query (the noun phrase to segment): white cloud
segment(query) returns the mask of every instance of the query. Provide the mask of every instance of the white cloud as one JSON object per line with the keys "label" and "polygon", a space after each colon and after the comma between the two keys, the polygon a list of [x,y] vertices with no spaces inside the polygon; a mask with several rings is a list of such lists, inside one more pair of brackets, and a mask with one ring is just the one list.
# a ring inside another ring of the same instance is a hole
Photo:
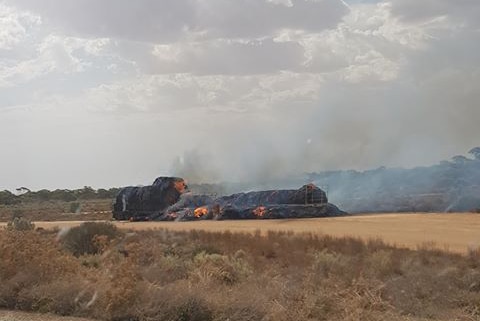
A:
{"label": "white cloud", "polygon": [[271,39],[265,39],[261,40],[242,41],[230,40],[219,40],[202,42],[184,43],[155,46],[153,52],[157,59],[151,67],[150,72],[167,73],[174,73],[219,74],[230,74],[234,75],[251,74],[258,74],[288,70],[297,69],[302,62],[303,56],[303,49],[297,42],[276,42]]}
{"label": "white cloud", "polygon": [[26,12],[17,10],[13,7],[8,6],[3,3],[0,3],[0,49],[12,49],[16,45],[26,38],[31,28],[41,24],[41,20],[39,16]]}
{"label": "white cloud", "polygon": [[391,0],[390,2],[392,6],[392,13],[407,22],[419,22],[431,20],[437,17],[447,17],[453,23],[458,26],[467,27],[478,27],[480,22],[478,18],[480,14],[480,3],[475,0],[461,0],[457,1],[441,0],[424,0],[420,2],[413,0]]}
{"label": "white cloud", "polygon": [[102,85],[88,90],[78,104],[97,112],[135,113],[139,112],[160,114],[184,110],[186,111],[199,110],[205,113],[214,112],[224,112],[255,113],[261,110],[268,110],[273,111],[280,105],[313,102],[317,100],[323,81],[322,76],[309,73],[280,72],[273,74],[247,75],[243,76],[215,75],[197,76],[189,74],[163,75],[144,75],[125,81],[119,81],[106,85]]}
{"label": "white cloud", "polygon": [[399,63],[387,59],[380,53],[372,50],[364,55],[358,56],[355,57],[355,63],[347,67],[344,73],[344,79],[349,82],[355,83],[359,83],[370,80],[389,81],[393,80],[397,78],[400,67]]}
{"label": "white cloud", "polygon": [[35,58],[17,61],[9,64],[0,65],[0,81],[6,86],[10,87],[20,85],[42,76],[55,72],[65,74],[83,71],[90,63],[84,61],[74,54],[74,51],[84,47],[85,43],[79,39],[63,38],[58,36],[50,35],[37,45]]}
{"label": "white cloud", "polygon": [[266,0],[267,2],[276,4],[281,5],[283,5],[287,7],[292,7],[293,5],[293,4],[292,0]]}
{"label": "white cloud", "polygon": [[128,0],[106,0],[102,1],[88,0],[79,1],[73,0],[45,0],[41,2],[33,0],[12,0],[8,2],[39,13],[51,24],[58,25],[71,32],[82,35],[164,43],[178,41],[197,33],[216,38],[240,38],[265,36],[277,29],[285,27],[318,31],[330,27],[334,27],[347,11],[345,4],[340,0],[319,1],[291,0],[291,6],[279,5],[270,1],[247,0],[241,1],[207,0],[172,0],[156,1],[142,0],[133,2]]}

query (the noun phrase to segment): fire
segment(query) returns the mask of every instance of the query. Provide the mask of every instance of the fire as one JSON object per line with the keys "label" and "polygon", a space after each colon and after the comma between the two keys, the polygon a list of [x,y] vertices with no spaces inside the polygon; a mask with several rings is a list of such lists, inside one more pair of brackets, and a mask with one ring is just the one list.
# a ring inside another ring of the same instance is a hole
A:
{"label": "fire", "polygon": [[168,217],[172,219],[174,219],[178,218],[178,214],[176,212],[172,212],[172,213],[167,214],[167,218]]}
{"label": "fire", "polygon": [[203,216],[208,214],[208,208],[206,207],[199,207],[194,210],[194,216],[197,218],[199,218]]}
{"label": "fire", "polygon": [[258,217],[262,217],[266,214],[267,210],[266,207],[262,206],[260,206],[258,207],[253,210],[253,214]]}

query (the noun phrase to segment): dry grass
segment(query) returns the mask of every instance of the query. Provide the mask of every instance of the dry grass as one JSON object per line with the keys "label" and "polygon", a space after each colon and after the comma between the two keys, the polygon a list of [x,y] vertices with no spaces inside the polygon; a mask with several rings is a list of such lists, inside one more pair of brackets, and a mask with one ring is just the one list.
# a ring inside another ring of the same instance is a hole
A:
{"label": "dry grass", "polygon": [[313,233],[265,232],[244,233],[193,231],[172,231],[162,230],[128,232],[110,240],[104,239],[98,254],[76,257],[63,248],[61,239],[55,231],[0,231],[0,308],[47,312],[109,320],[280,320],[480,320],[480,253],[472,250],[466,257],[429,248],[428,243],[416,251],[388,246],[380,240],[363,241],[353,238],[334,238]]}
{"label": "dry grass", "polygon": [[155,222],[123,223],[118,224],[119,227],[138,229],[159,228],[166,228],[178,231],[198,229],[215,232],[227,231],[236,232],[253,232],[260,229],[263,233],[270,230],[281,231],[292,231],[299,234],[304,232],[329,235],[339,237],[349,236],[356,237],[366,240],[374,238],[379,238],[390,244],[394,244],[415,249],[425,243],[434,243],[436,248],[465,253],[468,249],[480,247],[480,215],[469,213],[407,214],[382,214],[332,218],[306,219],[276,220],[219,221],[181,222],[176,223],[166,222]]}
{"label": "dry grass", "polygon": [[[370,239],[380,238],[386,243],[414,249],[425,244],[444,250],[460,253],[465,253],[472,249],[480,248],[480,214],[465,213],[451,214],[440,213],[438,214],[402,214],[368,215],[333,218],[307,219],[277,220],[212,221],[182,222],[113,222],[118,227],[124,229],[144,230],[160,228],[164,228],[174,231],[200,230],[214,232],[244,232],[253,233],[259,229],[263,234],[270,230],[277,231],[291,231],[297,233],[313,233],[321,235],[325,234],[337,237],[350,236],[360,238],[366,241]],[[47,228],[77,226],[82,222],[69,221],[71,222],[36,222],[37,227]]]}

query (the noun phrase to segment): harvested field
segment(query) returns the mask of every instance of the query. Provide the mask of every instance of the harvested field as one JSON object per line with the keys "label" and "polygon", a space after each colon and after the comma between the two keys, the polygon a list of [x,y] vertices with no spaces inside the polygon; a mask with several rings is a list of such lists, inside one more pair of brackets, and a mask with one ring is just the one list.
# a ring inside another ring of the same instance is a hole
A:
{"label": "harvested field", "polygon": [[[347,236],[358,237],[365,240],[379,238],[387,243],[416,249],[420,247],[433,247],[459,253],[465,253],[470,249],[480,248],[480,214],[461,213],[411,214],[386,214],[362,215],[347,217],[308,219],[272,220],[213,221],[179,222],[113,222],[119,227],[124,229],[143,230],[164,228],[176,231],[195,230],[200,230],[216,232],[220,231],[243,232],[254,232],[258,230],[263,233],[270,231],[292,231],[296,233],[309,232],[330,235],[338,237]],[[59,222],[38,222],[35,226],[45,228],[77,226],[82,222]]]}

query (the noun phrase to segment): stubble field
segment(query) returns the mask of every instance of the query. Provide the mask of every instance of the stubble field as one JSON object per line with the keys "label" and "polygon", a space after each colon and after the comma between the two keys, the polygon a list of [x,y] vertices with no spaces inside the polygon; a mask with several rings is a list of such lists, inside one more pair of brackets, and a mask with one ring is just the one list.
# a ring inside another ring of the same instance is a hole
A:
{"label": "stubble field", "polygon": [[[181,231],[200,230],[212,232],[246,232],[253,233],[259,230],[263,235],[269,231],[291,231],[297,233],[312,233],[337,237],[354,237],[366,240],[378,238],[389,244],[412,249],[422,248],[426,246],[458,253],[465,253],[469,250],[480,248],[480,214],[466,213],[403,213],[401,214],[382,214],[362,215],[346,217],[309,219],[273,220],[214,221],[174,222],[113,222],[116,226],[123,229],[144,230],[165,228],[174,231]],[[35,222],[37,227],[48,228],[77,226],[83,222],[77,221],[56,221],[54,222]]]}

